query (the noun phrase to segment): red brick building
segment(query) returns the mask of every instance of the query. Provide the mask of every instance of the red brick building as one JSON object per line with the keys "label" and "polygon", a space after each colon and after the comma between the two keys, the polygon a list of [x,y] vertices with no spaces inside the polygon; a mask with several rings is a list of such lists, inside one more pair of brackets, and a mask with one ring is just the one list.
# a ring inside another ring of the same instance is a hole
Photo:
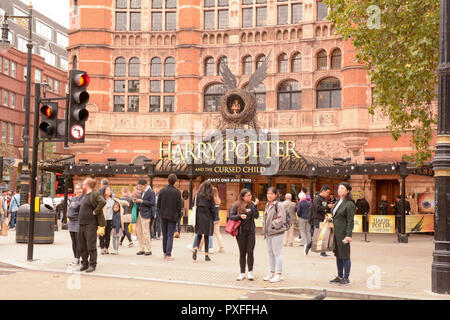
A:
{"label": "red brick building", "polygon": [[[169,141],[174,129],[183,128],[194,134],[196,122],[200,123],[203,130],[217,128],[221,118],[218,108],[224,91],[218,69],[221,63],[227,63],[242,89],[246,86],[250,76],[264,59],[270,59],[267,77],[257,90],[258,120],[263,128],[278,129],[282,139],[295,140],[299,153],[323,158],[348,157],[361,164],[366,156],[375,156],[377,161],[401,161],[401,154],[413,152],[407,136],[394,143],[386,127],[389,121],[380,114],[369,116],[368,109],[372,100],[370,83],[365,68],[354,61],[355,50],[350,43],[337,36],[333,24],[326,20],[327,8],[323,1],[311,0],[92,0],[72,0],[71,26],[69,30],[69,65],[87,71],[93,77],[89,89],[91,99],[88,107],[90,111],[85,144],[72,146],[78,157],[94,162],[104,162],[109,156],[126,163],[147,158],[158,160],[160,140]],[[351,182],[355,191],[364,191],[373,208],[382,194],[386,193],[391,203],[399,192],[399,176],[353,176]],[[407,180],[407,194],[430,192],[434,189],[433,179],[409,176]],[[296,191],[300,184],[309,186],[306,180],[278,176],[273,183],[285,192]],[[230,183],[221,187],[227,208],[231,205],[242,185]],[[111,179],[114,186],[135,183],[136,177],[116,177]],[[251,186],[257,194],[267,183],[266,177],[257,177]],[[315,184],[318,189],[324,182],[336,185],[336,181],[321,179]],[[186,189],[187,181],[182,181],[179,188]]]}

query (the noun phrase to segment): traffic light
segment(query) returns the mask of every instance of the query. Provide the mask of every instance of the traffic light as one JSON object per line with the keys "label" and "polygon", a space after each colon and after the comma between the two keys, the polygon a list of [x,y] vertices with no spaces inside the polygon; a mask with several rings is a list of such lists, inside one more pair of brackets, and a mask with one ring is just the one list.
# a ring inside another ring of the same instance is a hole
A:
{"label": "traffic light", "polygon": [[86,89],[90,81],[90,77],[85,71],[77,70],[70,70],[69,75],[69,112],[68,141],[74,143],[84,143],[85,123],[89,116],[89,112],[86,108],[86,105],[89,100],[89,95]]}
{"label": "traffic light", "polygon": [[57,134],[57,127],[58,105],[56,102],[49,102],[47,103],[43,103],[41,107],[40,106],[41,121],[39,125],[40,133],[41,138],[47,138],[49,139],[56,138]]}

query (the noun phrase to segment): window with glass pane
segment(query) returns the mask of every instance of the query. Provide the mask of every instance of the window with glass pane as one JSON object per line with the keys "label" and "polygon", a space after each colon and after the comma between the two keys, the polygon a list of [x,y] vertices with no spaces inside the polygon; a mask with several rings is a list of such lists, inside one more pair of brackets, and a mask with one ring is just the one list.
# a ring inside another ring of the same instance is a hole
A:
{"label": "window with glass pane", "polygon": [[139,77],[140,73],[140,62],[139,58],[135,57],[134,57],[129,60],[129,76],[132,77]]}
{"label": "window with glass pane", "polygon": [[215,11],[204,11],[204,29],[214,29],[215,27],[215,23],[214,19],[215,15]]}
{"label": "window with glass pane", "polygon": [[38,69],[35,69],[35,83],[41,83],[42,75],[42,71]]}
{"label": "window with glass pane", "polygon": [[131,12],[130,15],[130,30],[133,31],[140,31],[141,29],[141,13],[139,12]]}
{"label": "window with glass pane", "polygon": [[127,7],[127,1],[129,0],[116,0],[116,8],[121,9],[126,9]]}
{"label": "window with glass pane", "polygon": [[218,13],[218,28],[221,29],[228,28],[228,10],[219,10]]}
{"label": "window with glass pane", "polygon": [[252,72],[252,57],[250,56],[248,56],[243,59],[243,74],[251,74]]}
{"label": "window with glass pane", "polygon": [[65,35],[59,32],[57,32],[57,36],[56,37],[58,45],[59,45],[65,48],[68,47],[69,41],[68,37]]}
{"label": "window with glass pane", "polygon": [[302,57],[300,53],[296,53],[298,54],[295,54],[292,60],[292,67],[291,71],[294,72],[301,72],[302,68]]}
{"label": "window with glass pane", "polygon": [[327,68],[327,56],[326,51],[323,50],[319,52],[317,56],[317,69],[320,70],[326,70]]}
{"label": "window with glass pane", "polygon": [[166,30],[176,30],[176,12],[166,12]]}
{"label": "window with glass pane", "polygon": [[163,112],[174,112],[174,96],[164,96],[164,108]]}
{"label": "window with glass pane", "polygon": [[277,110],[297,110],[301,108],[301,91],[300,84],[296,81],[286,81],[279,87],[278,92],[278,99]]}
{"label": "window with glass pane", "polygon": [[161,91],[161,81],[159,80],[151,80],[150,83],[150,91],[153,93],[160,93]]}
{"label": "window with glass pane", "polygon": [[256,10],[256,26],[266,26],[267,8],[268,7],[257,7]]}
{"label": "window with glass pane", "polygon": [[162,12],[152,12],[152,30],[157,31],[161,31],[162,29]]}
{"label": "window with glass pane", "polygon": [[4,106],[8,106],[8,100],[9,92],[7,90],[3,90],[3,104]]}
{"label": "window with glass pane", "polygon": [[316,2],[317,4],[317,20],[320,21],[326,20],[326,18],[328,14],[328,9],[327,5],[322,1]]}
{"label": "window with glass pane", "polygon": [[242,27],[253,27],[253,8],[243,8],[242,11]]}
{"label": "window with glass pane", "polygon": [[9,142],[10,144],[14,144],[14,131],[15,127],[13,123],[12,125],[10,122],[9,128],[10,126],[9,131],[10,135],[9,136]]}
{"label": "window with glass pane", "polygon": [[11,77],[17,78],[16,77],[16,64],[15,62],[11,62]]}
{"label": "window with glass pane", "polygon": [[215,7],[215,1],[217,0],[205,0],[204,3],[204,7]]}
{"label": "window with glass pane", "polygon": [[214,76],[214,59],[212,57],[205,59],[205,76]]}
{"label": "window with glass pane", "polygon": [[48,80],[48,85],[49,91],[53,91],[53,80],[54,79],[50,78]]}
{"label": "window with glass pane", "polygon": [[288,22],[288,6],[286,5],[281,5],[283,6],[278,6],[277,24],[280,25],[287,24]]}
{"label": "window with glass pane", "polygon": [[27,40],[24,39],[19,36],[17,38],[17,46],[18,50],[22,51],[23,52],[27,52],[27,46],[26,48]]}
{"label": "window with glass pane", "polygon": [[152,8],[155,9],[161,9],[162,7],[162,0],[152,0]]}
{"label": "window with glass pane", "polygon": [[138,112],[139,110],[139,97],[137,96],[128,96],[128,112]]}
{"label": "window with glass pane", "polygon": [[218,6],[220,7],[224,7],[229,5],[229,0],[218,0]]}
{"label": "window with glass pane", "polygon": [[174,0],[166,0],[166,8],[176,8],[176,2],[178,1]]}
{"label": "window with glass pane", "polygon": [[161,97],[159,96],[150,96],[150,100],[149,105],[150,103],[149,111],[152,112],[161,112],[160,103]]}
{"label": "window with glass pane", "polygon": [[221,84],[214,84],[207,87],[204,94],[204,112],[218,112],[220,109],[220,105],[223,95],[226,91],[225,87]]}
{"label": "window with glass pane", "polygon": [[335,78],[326,78],[319,83],[317,87],[317,108],[341,108],[341,89],[339,80]]}
{"label": "window with glass pane", "polygon": [[266,59],[267,58],[263,55],[260,55],[257,59],[256,65],[256,69],[258,69]]}
{"label": "window with glass pane", "polygon": [[341,50],[337,49],[333,51],[331,58],[331,69],[340,69],[341,67]]}
{"label": "window with glass pane", "polygon": [[173,57],[169,57],[165,60],[164,73],[164,74],[166,77],[170,77],[175,76],[175,60]]}
{"label": "window with glass pane", "polygon": [[139,80],[129,80],[128,83],[128,92],[139,92]]}
{"label": "window with glass pane", "polygon": [[114,96],[114,107],[113,111],[116,112],[125,112],[125,96]]}
{"label": "window with glass pane", "polygon": [[68,69],[68,60],[63,58],[60,58],[60,66],[62,69],[67,71]]}
{"label": "window with glass pane", "polygon": [[124,58],[120,57],[115,60],[114,71],[114,75],[117,76],[124,77],[126,74],[126,62]]}
{"label": "window with glass pane", "polygon": [[10,95],[10,106],[13,108],[15,108],[16,104],[16,94],[11,92]]}
{"label": "window with glass pane", "polygon": [[300,23],[302,20],[303,8],[303,4],[292,4],[291,10],[292,10],[291,14],[292,18],[292,23],[295,24]]}
{"label": "window with glass pane", "polygon": [[4,69],[3,69],[5,74],[9,75],[10,67],[10,61],[8,59],[4,59]]}
{"label": "window with glass pane", "polygon": [[242,4],[245,5],[249,5],[253,4],[254,0],[242,0]]}
{"label": "window with glass pane", "polygon": [[257,110],[262,111],[266,110],[266,89],[264,85],[265,84],[260,83],[255,89],[255,91],[254,93],[256,98],[257,106]]}
{"label": "window with glass pane", "polygon": [[161,76],[162,68],[161,62],[160,58],[156,57],[151,60],[150,72],[150,76],[154,76],[157,77]]}
{"label": "window with glass pane", "polygon": [[175,81],[173,80],[164,80],[164,92],[166,93],[170,93],[175,92]]}
{"label": "window with glass pane", "polygon": [[115,16],[116,18],[115,20],[116,26],[115,30],[118,31],[123,31],[127,30],[127,13],[125,12],[116,12]]}
{"label": "window with glass pane", "polygon": [[61,87],[59,86],[60,82],[57,80],[55,80],[54,85],[54,92],[59,93],[59,89]]}
{"label": "window with glass pane", "polygon": [[286,54],[281,54],[278,59],[278,72],[281,73],[287,73],[288,71],[288,58]]}
{"label": "window with glass pane", "polygon": [[141,7],[141,0],[131,0],[131,3],[130,4],[132,9],[140,9]]}
{"label": "window with glass pane", "polygon": [[36,32],[42,36],[49,40],[52,40],[52,35],[53,29],[45,24],[41,23],[40,21],[36,21],[36,25],[35,23],[36,28]]}
{"label": "window with glass pane", "polygon": [[227,64],[228,62],[227,57],[222,57],[219,59],[218,68],[218,73],[216,74],[221,75],[222,75],[222,71],[221,73],[222,68],[221,65],[223,64]]}

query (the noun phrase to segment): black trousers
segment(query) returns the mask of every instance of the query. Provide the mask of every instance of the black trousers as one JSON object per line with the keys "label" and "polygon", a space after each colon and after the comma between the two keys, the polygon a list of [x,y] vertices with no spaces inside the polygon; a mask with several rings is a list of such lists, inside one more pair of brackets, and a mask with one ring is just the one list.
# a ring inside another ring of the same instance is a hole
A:
{"label": "black trousers", "polygon": [[110,244],[111,235],[112,225],[112,220],[106,220],[105,235],[103,236],[99,236],[100,246],[101,249],[108,249]]}
{"label": "black trousers", "polygon": [[241,273],[245,273],[246,261],[248,268],[248,272],[253,271],[254,259],[255,237],[255,233],[248,231],[244,231],[235,236],[239,247],[240,257],[240,269]]}
{"label": "black trousers", "polygon": [[122,235],[120,242],[121,243],[122,243],[125,237],[125,235],[130,243],[132,242],[131,235],[129,231],[129,227],[130,223],[124,223],[123,237]]}
{"label": "black trousers", "polygon": [[89,265],[95,268],[97,264],[97,253],[96,242],[97,238],[96,234],[97,230],[97,225],[80,225],[78,236],[78,250],[79,254],[82,259],[81,263],[83,267]]}
{"label": "black trousers", "polygon": [[150,235],[152,239],[155,238],[156,238],[156,220],[157,218],[152,216],[150,219],[149,227],[150,229]]}
{"label": "black trousers", "polygon": [[74,255],[74,257],[78,259],[80,256],[78,249],[78,232],[70,232],[70,236],[72,241],[72,248]]}
{"label": "black trousers", "polygon": [[205,251],[205,253],[208,253],[209,251],[209,235],[206,235],[198,234],[197,243],[196,241],[195,246],[197,249],[201,241],[202,237],[204,237]]}

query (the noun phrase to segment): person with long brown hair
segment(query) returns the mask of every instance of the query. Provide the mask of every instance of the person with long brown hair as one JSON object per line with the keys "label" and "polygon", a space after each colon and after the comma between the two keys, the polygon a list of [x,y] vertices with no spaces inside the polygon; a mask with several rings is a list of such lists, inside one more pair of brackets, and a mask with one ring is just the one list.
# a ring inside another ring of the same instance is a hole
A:
{"label": "person with long brown hair", "polygon": [[209,261],[211,260],[208,255],[209,248],[209,241],[208,237],[213,235],[214,227],[213,222],[215,215],[215,208],[214,195],[212,185],[210,181],[206,180],[200,185],[199,190],[196,196],[196,205],[197,203],[196,217],[195,232],[198,236],[196,244],[193,251],[193,260],[196,260],[197,256],[197,251],[199,247],[200,242],[203,236],[205,244],[205,261]]}
{"label": "person with long brown hair", "polygon": [[254,220],[260,216],[256,205],[252,201],[252,195],[249,189],[243,188],[240,193],[239,198],[234,204],[231,210],[229,219],[234,220],[242,220],[236,238],[238,244],[240,255],[240,273],[236,279],[236,280],[240,281],[245,278],[245,273],[246,261],[248,268],[248,272],[247,276],[248,280],[254,280],[253,270],[254,260],[254,250],[256,241],[255,230],[256,230]]}

